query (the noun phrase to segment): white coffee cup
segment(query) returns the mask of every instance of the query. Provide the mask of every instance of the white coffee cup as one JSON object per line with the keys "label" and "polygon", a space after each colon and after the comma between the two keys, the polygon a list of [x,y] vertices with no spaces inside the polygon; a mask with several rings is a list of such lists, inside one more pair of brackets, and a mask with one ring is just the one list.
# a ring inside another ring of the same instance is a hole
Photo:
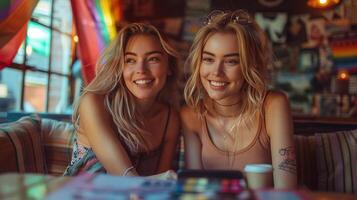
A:
{"label": "white coffee cup", "polygon": [[272,188],[273,186],[273,169],[272,165],[268,164],[247,164],[244,169],[248,184],[249,189],[257,189]]}

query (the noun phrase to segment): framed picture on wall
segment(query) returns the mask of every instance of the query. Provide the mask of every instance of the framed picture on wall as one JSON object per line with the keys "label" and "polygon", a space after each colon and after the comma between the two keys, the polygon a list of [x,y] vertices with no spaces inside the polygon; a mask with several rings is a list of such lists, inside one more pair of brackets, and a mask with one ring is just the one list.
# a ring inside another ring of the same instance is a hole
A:
{"label": "framed picture on wall", "polygon": [[319,49],[317,48],[303,48],[299,50],[298,62],[297,67],[298,67],[297,71],[300,72],[311,72],[316,71],[316,70],[319,66]]}

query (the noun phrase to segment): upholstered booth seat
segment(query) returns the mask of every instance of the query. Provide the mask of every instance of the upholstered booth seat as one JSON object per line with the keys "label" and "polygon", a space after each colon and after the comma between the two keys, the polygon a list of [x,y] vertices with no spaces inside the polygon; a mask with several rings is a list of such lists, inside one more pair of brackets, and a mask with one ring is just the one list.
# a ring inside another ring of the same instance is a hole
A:
{"label": "upholstered booth seat", "polygon": [[0,172],[18,172],[23,173],[27,172],[36,173],[42,173],[54,175],[61,175],[71,159],[72,146],[74,134],[74,129],[71,123],[48,119],[42,119],[38,117],[33,116],[29,117],[24,117],[15,122],[0,124]]}
{"label": "upholstered booth seat", "polygon": [[[338,131],[333,131],[333,127],[330,122],[327,131],[323,123],[316,123],[307,125],[299,120],[294,120],[295,132],[295,142],[297,158],[298,177],[299,185],[306,188],[313,190],[357,193],[357,130],[350,130],[356,128],[357,124],[351,125],[340,124],[335,126]],[[41,173],[55,175],[62,175],[71,158],[72,147],[74,136],[74,129],[71,123],[67,122],[31,116],[32,117],[24,117],[14,122],[8,123],[0,124],[0,173],[8,172],[33,173]],[[175,169],[184,168],[184,152],[182,138],[178,149],[177,158],[174,163]],[[309,131],[304,133],[304,128]]]}

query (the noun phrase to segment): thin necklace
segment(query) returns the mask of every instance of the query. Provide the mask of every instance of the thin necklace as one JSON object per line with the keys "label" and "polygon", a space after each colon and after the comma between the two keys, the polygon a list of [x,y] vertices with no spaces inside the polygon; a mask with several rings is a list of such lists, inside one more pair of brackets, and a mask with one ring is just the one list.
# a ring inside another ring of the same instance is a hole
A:
{"label": "thin necklace", "polygon": [[[212,107],[213,107],[214,112],[220,116],[228,118],[237,117],[238,115],[237,113],[233,114],[228,114],[230,115],[224,114],[218,111],[215,105],[216,102],[218,105],[222,105],[220,104],[219,104],[215,101],[211,102],[213,103]],[[236,105],[239,103],[235,104]]]}
{"label": "thin necklace", "polygon": [[228,104],[226,105],[222,104],[217,101],[212,100],[215,101],[213,102],[221,106],[228,107],[236,105],[240,103],[240,101],[238,101],[232,104]]}
{"label": "thin necklace", "polygon": [[[217,122],[223,133],[222,133],[224,149],[226,155],[226,159],[227,165],[229,168],[229,169],[233,169],[236,157],[235,153],[236,151],[236,146],[237,142],[236,140],[237,134],[234,134],[237,128],[237,124],[233,124],[231,128],[227,131],[227,130],[224,125],[224,124],[221,120],[217,118]],[[233,142],[233,149],[231,150],[228,149],[228,138],[231,138]]]}

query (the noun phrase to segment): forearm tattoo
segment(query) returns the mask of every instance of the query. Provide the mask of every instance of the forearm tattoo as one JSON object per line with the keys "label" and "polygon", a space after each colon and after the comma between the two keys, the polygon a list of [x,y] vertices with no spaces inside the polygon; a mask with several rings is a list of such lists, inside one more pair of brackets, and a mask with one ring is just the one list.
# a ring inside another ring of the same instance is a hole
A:
{"label": "forearm tattoo", "polygon": [[279,169],[295,174],[296,174],[296,158],[295,149],[291,146],[288,147],[279,149],[279,153],[283,158],[282,162],[278,165]]}

